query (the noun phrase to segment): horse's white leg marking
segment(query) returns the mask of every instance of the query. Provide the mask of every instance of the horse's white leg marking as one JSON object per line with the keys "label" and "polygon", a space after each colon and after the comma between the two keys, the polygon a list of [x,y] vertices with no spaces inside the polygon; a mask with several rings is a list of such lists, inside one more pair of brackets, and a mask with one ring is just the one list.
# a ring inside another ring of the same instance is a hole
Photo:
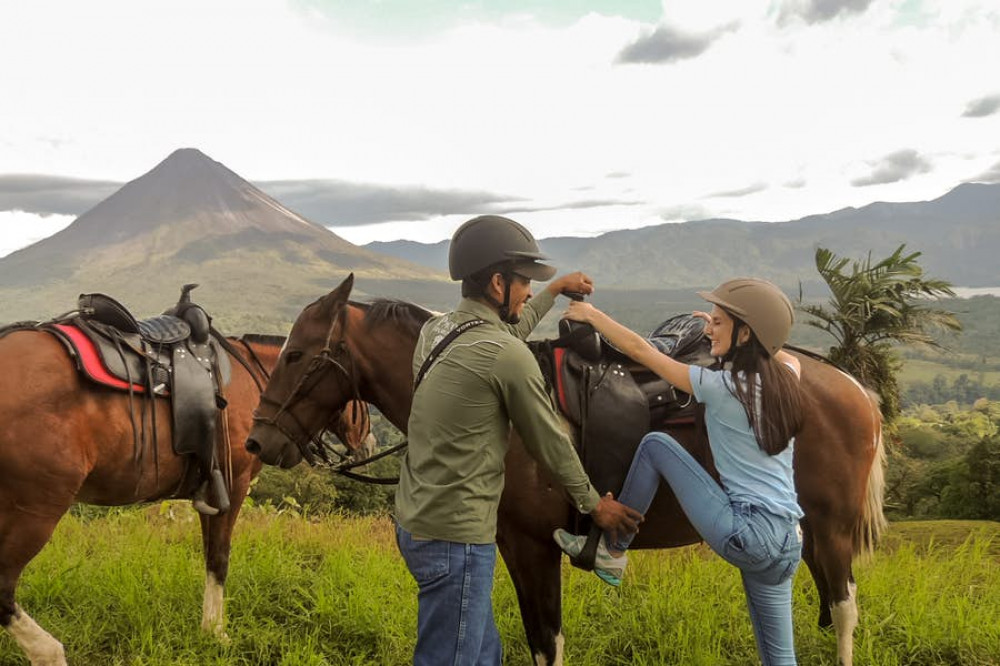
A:
{"label": "horse's white leg marking", "polygon": [[856,583],[848,582],[848,596],[846,600],[832,604],[831,612],[837,638],[838,662],[840,666],[852,666],[853,660],[853,634],[858,621],[858,611],[856,601]]}
{"label": "horse's white leg marking", "polygon": [[563,666],[563,657],[564,637],[560,632],[555,638],[555,660],[550,663],[546,660],[544,656],[539,654],[535,654],[535,662],[536,666]]}
{"label": "horse's white leg marking", "polygon": [[203,616],[201,629],[212,634],[225,643],[230,640],[224,629],[224,587],[217,580],[213,572],[207,572],[203,603]]}
{"label": "horse's white leg marking", "polygon": [[63,645],[51,635],[43,629],[25,612],[19,607],[15,605],[15,613],[7,629],[25,654],[32,666],[67,666]]}

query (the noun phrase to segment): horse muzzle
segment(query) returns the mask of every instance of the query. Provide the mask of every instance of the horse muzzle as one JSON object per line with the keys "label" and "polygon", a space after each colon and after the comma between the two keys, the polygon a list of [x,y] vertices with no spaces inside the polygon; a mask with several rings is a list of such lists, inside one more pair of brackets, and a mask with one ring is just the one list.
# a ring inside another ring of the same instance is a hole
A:
{"label": "horse muzzle", "polygon": [[276,428],[258,424],[253,427],[245,443],[247,451],[259,457],[263,463],[287,469],[297,465],[302,459],[302,455],[297,446],[291,442]]}

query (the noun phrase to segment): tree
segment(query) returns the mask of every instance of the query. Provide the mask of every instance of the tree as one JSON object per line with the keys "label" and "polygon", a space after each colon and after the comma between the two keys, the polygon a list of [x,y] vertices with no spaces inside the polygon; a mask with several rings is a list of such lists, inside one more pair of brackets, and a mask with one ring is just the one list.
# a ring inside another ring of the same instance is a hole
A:
{"label": "tree", "polygon": [[917,260],[921,252],[904,253],[904,243],[885,259],[873,263],[871,253],[862,261],[839,257],[829,250],[821,247],[816,249],[815,260],[817,269],[832,293],[827,305],[803,304],[800,290],[799,309],[814,318],[805,323],[830,333],[837,343],[829,348],[830,360],[854,375],[861,383],[875,390],[881,398],[882,412],[888,424],[899,414],[900,399],[897,378],[900,362],[893,347],[899,344],[921,344],[940,347],[932,333],[945,330],[960,331],[962,326],[953,313],[929,306],[931,300],[954,295],[949,282],[925,277]]}

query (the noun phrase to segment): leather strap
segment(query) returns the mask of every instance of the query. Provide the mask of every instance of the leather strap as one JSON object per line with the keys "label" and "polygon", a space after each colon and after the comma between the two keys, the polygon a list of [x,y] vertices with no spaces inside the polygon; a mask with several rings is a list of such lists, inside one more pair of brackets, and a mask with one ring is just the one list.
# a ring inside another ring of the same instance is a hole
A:
{"label": "leather strap", "polygon": [[449,344],[457,337],[463,333],[475,327],[486,323],[484,319],[477,318],[464,322],[448,333],[432,350],[422,365],[415,380],[413,392],[415,392],[420,383],[434,361]]}

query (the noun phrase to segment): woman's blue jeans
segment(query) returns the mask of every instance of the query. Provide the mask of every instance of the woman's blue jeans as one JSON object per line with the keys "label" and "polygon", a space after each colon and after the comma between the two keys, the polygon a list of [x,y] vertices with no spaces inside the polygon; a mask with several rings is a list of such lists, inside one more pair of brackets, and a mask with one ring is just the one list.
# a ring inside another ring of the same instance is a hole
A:
{"label": "woman's blue jeans", "polygon": [[413,661],[414,666],[500,666],[502,654],[500,638],[494,619],[492,604],[492,591],[496,558],[496,544],[467,544],[416,538],[397,524],[396,533],[398,547],[411,574],[418,584],[418,613],[417,640]]}
{"label": "woman's blue jeans", "polygon": [[[667,481],[692,525],[715,552],[740,569],[760,658],[764,666],[795,665],[791,604],[793,576],[801,558],[801,533],[797,520],[777,516],[752,503],[732,500],[699,463],[673,438],[661,432],[652,432],[643,437],[618,500],[644,513],[649,509],[662,477]],[[612,549],[625,550],[633,537],[611,543]]]}

